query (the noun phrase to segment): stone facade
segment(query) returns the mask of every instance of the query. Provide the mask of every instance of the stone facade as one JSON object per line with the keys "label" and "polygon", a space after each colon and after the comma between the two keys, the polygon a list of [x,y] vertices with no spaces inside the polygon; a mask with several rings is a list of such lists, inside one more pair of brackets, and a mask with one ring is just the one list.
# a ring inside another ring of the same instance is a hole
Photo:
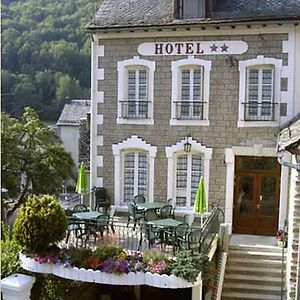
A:
{"label": "stone facade", "polygon": [[[136,135],[157,148],[154,171],[155,175],[154,188],[154,199],[167,198],[167,160],[164,148],[175,144],[189,135],[203,145],[213,149],[210,165],[209,196],[209,202],[217,202],[225,207],[226,166],[224,154],[225,148],[230,148],[234,146],[240,146],[251,147],[255,144],[260,144],[264,147],[276,148],[276,138],[279,131],[277,127],[255,127],[237,128],[239,101],[239,77],[238,62],[244,60],[255,58],[259,55],[283,60],[283,66],[288,65],[288,54],[283,52],[283,42],[288,40],[288,34],[269,34],[195,36],[191,37],[187,34],[181,37],[167,38],[150,38],[101,39],[98,44],[104,47],[104,55],[99,61],[99,67],[104,69],[104,78],[101,82],[101,89],[104,93],[104,100],[99,110],[103,116],[103,123],[97,126],[98,134],[103,136],[104,144],[100,149],[103,160],[103,167],[98,170],[97,175],[103,177],[103,184],[114,200],[114,157],[112,153],[112,145],[122,142],[132,135]],[[169,126],[171,115],[171,97],[172,83],[171,62],[188,56],[140,56],[140,58],[155,61],[156,67],[154,78],[154,125],[120,125],[116,123],[118,94],[118,81],[117,62],[139,56],[137,50],[139,45],[146,42],[153,42],[158,41],[235,40],[242,40],[248,44],[248,50],[245,54],[233,55],[234,59],[231,63],[228,55],[203,55],[194,57],[211,61],[209,108],[209,126]],[[284,76],[281,81],[288,82]]]}

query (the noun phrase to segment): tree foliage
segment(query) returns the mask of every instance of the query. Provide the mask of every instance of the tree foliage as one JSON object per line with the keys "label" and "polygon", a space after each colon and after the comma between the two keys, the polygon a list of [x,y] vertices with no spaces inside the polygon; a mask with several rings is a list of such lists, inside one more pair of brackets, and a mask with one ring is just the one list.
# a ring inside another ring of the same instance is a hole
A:
{"label": "tree foliage", "polygon": [[[11,197],[18,195],[18,202],[8,214],[9,217],[17,207],[24,202],[25,196],[29,191],[36,194],[42,194],[47,193],[51,194],[59,192],[62,182],[72,176],[72,170],[73,162],[70,154],[65,151],[61,142],[55,132],[40,121],[36,112],[31,108],[27,107],[21,119],[12,118],[5,114],[2,114],[1,131],[1,156],[2,160],[1,169],[1,186],[7,189]],[[25,179],[24,186],[20,188],[20,178],[21,174]]]}
{"label": "tree foliage", "polygon": [[89,36],[84,31],[84,27],[101,4],[101,0],[72,0],[68,1],[48,0],[26,0],[22,1],[12,0],[2,1],[2,102],[4,111],[17,117],[21,115],[24,107],[31,106],[37,110],[43,119],[56,120],[63,104],[63,99],[57,97],[60,93],[60,77],[69,77],[76,85],[76,95],[69,90],[66,97],[83,98],[88,99],[90,95],[90,57]]}

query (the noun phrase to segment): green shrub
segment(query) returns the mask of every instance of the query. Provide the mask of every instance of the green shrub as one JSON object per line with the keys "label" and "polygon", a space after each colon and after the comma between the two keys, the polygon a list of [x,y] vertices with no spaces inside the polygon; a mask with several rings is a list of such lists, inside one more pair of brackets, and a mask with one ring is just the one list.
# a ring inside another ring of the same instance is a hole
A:
{"label": "green shrub", "polygon": [[92,257],[96,257],[99,258],[100,261],[102,261],[109,257],[115,257],[120,255],[124,252],[122,248],[116,245],[101,245],[94,250],[92,254]]}
{"label": "green shrub", "polygon": [[205,273],[209,271],[209,261],[207,255],[201,254],[195,255],[194,256],[192,252],[188,250],[184,250],[177,253],[176,257],[176,261],[171,266],[171,271],[173,275],[183,278],[192,283],[196,281],[198,274],[201,272]]}
{"label": "green shrub", "polygon": [[67,226],[67,219],[63,209],[55,198],[48,195],[44,195],[40,198],[34,195],[27,198],[26,203],[21,207],[14,225],[13,231],[17,241],[23,246],[28,253],[38,253],[47,249],[52,244],[61,240],[65,237]]}
{"label": "green shrub", "polygon": [[8,228],[2,227],[3,231],[2,233],[3,237],[3,240],[1,240],[1,275],[3,278],[8,276],[12,274],[13,273],[20,272],[21,268],[19,258],[19,252],[23,249],[20,245],[11,234],[11,233]]}

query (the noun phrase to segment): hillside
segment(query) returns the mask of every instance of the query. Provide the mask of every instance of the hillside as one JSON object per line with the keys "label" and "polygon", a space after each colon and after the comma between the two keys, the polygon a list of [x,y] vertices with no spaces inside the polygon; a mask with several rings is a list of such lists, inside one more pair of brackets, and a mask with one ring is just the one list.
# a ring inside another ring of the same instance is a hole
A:
{"label": "hillside", "polygon": [[1,73],[2,87],[1,92],[2,110],[18,117],[22,113],[23,107],[28,106],[34,107],[38,112],[41,118],[45,120],[56,120],[66,98],[90,98],[90,46],[89,35],[84,32],[84,27],[101,4],[101,0],[67,0],[62,1],[52,0],[23,0],[19,1],[9,0],[2,0],[2,69]]}

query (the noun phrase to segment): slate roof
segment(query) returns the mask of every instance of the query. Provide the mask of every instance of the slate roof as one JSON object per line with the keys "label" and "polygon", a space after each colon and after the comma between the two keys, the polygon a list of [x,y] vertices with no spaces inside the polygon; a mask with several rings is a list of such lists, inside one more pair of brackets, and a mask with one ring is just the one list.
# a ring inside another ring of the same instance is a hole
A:
{"label": "slate roof", "polygon": [[64,125],[71,126],[79,126],[81,117],[82,118],[86,118],[86,114],[90,112],[91,107],[90,104],[90,100],[71,100],[70,104],[65,104],[61,114],[57,122],[57,125],[60,126]]}
{"label": "slate roof", "polygon": [[175,0],[104,0],[101,7],[96,13],[92,21],[86,26],[86,30],[115,28],[140,27],[169,25],[190,24],[200,23],[203,24],[229,22],[257,21],[262,20],[300,20],[300,0],[211,0],[212,6],[206,11],[210,14],[204,19],[180,20],[175,18]]}

